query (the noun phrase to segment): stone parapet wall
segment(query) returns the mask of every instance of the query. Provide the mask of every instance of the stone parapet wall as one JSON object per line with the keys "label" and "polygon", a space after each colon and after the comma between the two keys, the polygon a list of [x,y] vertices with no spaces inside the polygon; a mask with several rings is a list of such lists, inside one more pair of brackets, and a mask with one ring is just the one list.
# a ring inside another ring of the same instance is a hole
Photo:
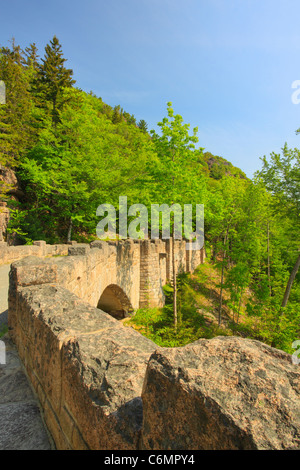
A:
{"label": "stone parapet wall", "polygon": [[65,287],[95,307],[97,307],[101,295],[107,286],[111,285],[120,287],[124,293],[129,299],[133,309],[139,308],[140,284],[140,245],[129,240],[121,242],[107,242],[101,241],[93,242],[90,246],[85,244],[79,244],[69,247],[69,257],[61,259],[54,259],[53,262],[57,264],[58,274],[58,284]]}
{"label": "stone parapet wall", "polygon": [[[54,440],[57,449],[138,449],[142,423],[142,408],[141,393],[148,360],[155,348],[154,344],[132,329],[124,328],[122,324],[107,314],[83,302],[64,288],[48,284],[18,288],[14,293],[15,301],[10,304],[10,327],[11,335],[17,346],[19,354],[42,407],[46,425]],[[11,315],[13,309],[15,314]]]}
{"label": "stone parapet wall", "polygon": [[[9,302],[9,330],[40,402],[46,424],[58,449],[127,450],[141,449],[160,450],[231,449],[300,449],[300,368],[292,364],[290,355],[256,341],[233,337],[219,337],[208,340],[200,340],[183,348],[160,348],[149,340],[104,312],[93,307],[59,284],[63,280],[60,265],[64,265],[65,274],[73,269],[75,255],[67,259],[40,260],[31,258],[11,264]],[[78,255],[78,263],[90,263],[93,258],[101,259],[101,250],[107,250],[113,258],[117,246],[109,245],[87,255]],[[132,246],[128,248],[134,254],[136,248]]]}
{"label": "stone parapet wall", "polygon": [[[77,243],[57,245],[49,245],[44,241],[35,241],[33,245],[9,246],[5,243],[0,243],[0,265],[13,262],[29,256],[34,256],[40,258],[46,258],[63,256],[64,258],[50,261],[58,266],[58,283],[88,302],[97,307],[100,296],[106,286],[117,285],[122,289],[130,301],[132,308],[136,309],[140,307],[162,307],[164,303],[164,296],[163,287],[167,282],[172,280],[173,273],[172,262],[172,240],[114,241],[107,242],[98,240],[90,244],[81,244]],[[175,254],[176,272],[193,272],[198,265],[204,262],[204,250],[186,251],[186,241],[181,241],[175,241]]]}
{"label": "stone parapet wall", "polygon": [[29,256],[45,257],[50,256],[66,256],[68,252],[69,245],[65,244],[49,245],[44,241],[36,241],[31,245],[26,245],[10,246],[5,242],[0,242],[0,264],[7,264],[23,258]]}
{"label": "stone parapet wall", "polygon": [[[42,241],[36,242],[33,246],[4,247],[2,260],[14,257],[14,259],[23,258],[12,265],[11,276],[16,276],[18,286],[44,283],[43,279],[65,288],[93,306],[97,307],[106,288],[110,288],[110,295],[118,297],[117,301],[124,307],[124,317],[131,311],[139,308],[150,307],[162,307],[164,303],[164,296],[163,287],[172,277],[172,249],[171,240],[164,242],[160,240],[151,241],[147,240],[139,241],[126,240],[113,242],[97,241],[90,244],[55,245],[51,247]],[[177,274],[186,270],[190,271],[198,265],[201,259],[199,252],[188,252],[185,248],[185,241],[175,241],[175,260]],[[188,264],[188,256],[193,256],[193,263]],[[54,256],[68,254],[68,256]]]}

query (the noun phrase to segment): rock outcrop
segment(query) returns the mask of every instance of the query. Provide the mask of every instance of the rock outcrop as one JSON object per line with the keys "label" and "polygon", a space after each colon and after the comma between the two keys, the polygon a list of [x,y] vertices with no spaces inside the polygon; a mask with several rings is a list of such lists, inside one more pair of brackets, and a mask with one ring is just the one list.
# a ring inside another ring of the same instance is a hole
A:
{"label": "rock outcrop", "polygon": [[15,197],[16,198],[22,194],[23,194],[20,189],[18,181],[15,172],[11,169],[7,168],[0,164],[0,186],[5,190],[9,192],[7,193]]}
{"label": "rock outcrop", "polygon": [[0,243],[4,242],[7,228],[9,220],[9,210],[6,202],[0,201]]}
{"label": "rock outcrop", "polygon": [[[24,195],[19,185],[15,172],[11,169],[7,168],[0,164],[0,193],[4,192],[10,200],[19,201]],[[7,206],[7,202],[0,200],[0,242],[6,241],[6,232],[9,221],[10,215],[9,207]],[[15,240],[15,237],[12,237],[11,244],[13,244]]]}
{"label": "rock outcrop", "polygon": [[290,355],[256,341],[234,337],[217,337],[210,340],[200,340],[183,348],[163,349],[155,352],[150,358],[146,374],[142,397],[144,414],[143,429],[143,449],[204,449],[208,450],[227,449],[300,449],[300,367],[292,364]]}

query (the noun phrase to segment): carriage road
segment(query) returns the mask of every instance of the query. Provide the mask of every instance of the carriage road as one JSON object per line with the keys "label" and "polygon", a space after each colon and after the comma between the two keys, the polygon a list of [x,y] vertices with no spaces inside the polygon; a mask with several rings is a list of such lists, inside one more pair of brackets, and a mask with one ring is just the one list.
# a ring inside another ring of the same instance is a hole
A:
{"label": "carriage road", "polygon": [[[38,402],[33,392],[28,380],[23,366],[21,363],[16,349],[6,333],[0,340],[0,427],[1,431],[0,436],[0,450],[49,450],[54,447],[50,445],[50,439],[42,420]],[[6,328],[7,324],[8,302],[8,292],[10,264],[0,265],[0,334]]]}

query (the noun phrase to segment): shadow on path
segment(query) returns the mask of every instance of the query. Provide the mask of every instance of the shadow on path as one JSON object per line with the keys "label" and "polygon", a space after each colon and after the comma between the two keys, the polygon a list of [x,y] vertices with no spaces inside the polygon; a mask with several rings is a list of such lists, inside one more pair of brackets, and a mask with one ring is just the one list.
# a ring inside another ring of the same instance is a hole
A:
{"label": "shadow on path", "polygon": [[[0,450],[50,450],[51,448],[49,437],[42,420],[38,403],[34,393],[32,390],[25,372],[18,355],[16,348],[7,334],[0,338],[1,343],[0,368]],[[7,324],[8,310],[8,293],[10,264],[0,266],[0,333]],[[5,364],[1,363],[3,360],[3,342],[5,346]]]}

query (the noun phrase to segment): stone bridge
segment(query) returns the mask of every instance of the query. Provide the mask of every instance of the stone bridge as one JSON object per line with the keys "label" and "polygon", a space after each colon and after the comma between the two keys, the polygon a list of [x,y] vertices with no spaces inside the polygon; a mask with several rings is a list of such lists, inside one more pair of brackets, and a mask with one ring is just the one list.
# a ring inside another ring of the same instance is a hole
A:
{"label": "stone bridge", "polygon": [[[97,241],[87,245],[75,245],[69,248],[69,258],[68,263],[64,260],[64,270],[60,284],[65,286],[74,293],[94,306],[110,314],[118,319],[124,318],[135,309],[146,307],[160,307],[164,305],[164,298],[163,287],[172,277],[171,240],[164,242],[160,240],[150,241],[136,241],[127,240],[122,242],[105,242]],[[187,251],[185,241],[176,241],[174,246],[176,272],[192,272],[204,259],[204,251]]]}
{"label": "stone bridge", "polygon": [[[40,241],[26,252],[34,255],[13,263],[10,270],[8,319],[10,336],[17,347],[19,355],[40,403],[45,423],[57,449],[150,450],[243,449],[300,449],[300,372],[292,363],[290,355],[253,340],[220,336],[208,340],[202,339],[182,348],[162,348],[118,320],[139,307],[163,305],[164,300],[162,287],[172,274],[170,243],[145,241],[97,242],[90,245],[78,244],[67,247],[50,247]],[[185,251],[185,243],[180,241],[175,246],[176,271],[191,271],[203,261],[204,253]]]}
{"label": "stone bridge", "polygon": [[[173,270],[172,265],[171,246],[172,240],[138,241],[126,240],[124,241],[97,241],[87,244],[58,245],[50,246],[43,241],[35,242],[33,246],[7,247],[4,243],[0,249],[0,262],[9,262],[29,256],[43,257],[43,261],[38,259],[31,265],[30,272],[32,276],[40,270],[39,265],[47,265],[50,280],[66,288],[93,306],[101,309],[118,319],[124,318],[135,309],[146,307],[164,306],[164,298],[163,287],[172,277]],[[194,251],[186,250],[186,241],[176,241],[174,246],[176,272],[191,272],[204,261],[204,250]]]}
{"label": "stone bridge", "polygon": [[[75,244],[67,247],[68,256],[52,257],[55,252],[50,253],[52,258],[47,257],[49,252],[48,245],[44,242],[36,242],[37,246],[31,247],[40,250],[33,253],[45,259],[36,259],[31,265],[26,267],[27,279],[32,278],[28,283],[34,283],[34,275],[38,276],[42,265],[46,268],[49,276],[48,280],[66,288],[91,305],[109,313],[117,319],[122,319],[134,310],[144,307],[164,306],[164,298],[163,287],[167,281],[172,279],[172,269],[171,240],[164,242],[160,240],[150,241],[137,241],[127,240],[116,242],[95,241],[90,244]],[[177,272],[192,272],[204,259],[204,251],[187,251],[185,241],[175,241],[175,263]],[[55,250],[60,254],[66,254],[65,244],[63,250]],[[30,247],[22,247],[23,250]]]}

